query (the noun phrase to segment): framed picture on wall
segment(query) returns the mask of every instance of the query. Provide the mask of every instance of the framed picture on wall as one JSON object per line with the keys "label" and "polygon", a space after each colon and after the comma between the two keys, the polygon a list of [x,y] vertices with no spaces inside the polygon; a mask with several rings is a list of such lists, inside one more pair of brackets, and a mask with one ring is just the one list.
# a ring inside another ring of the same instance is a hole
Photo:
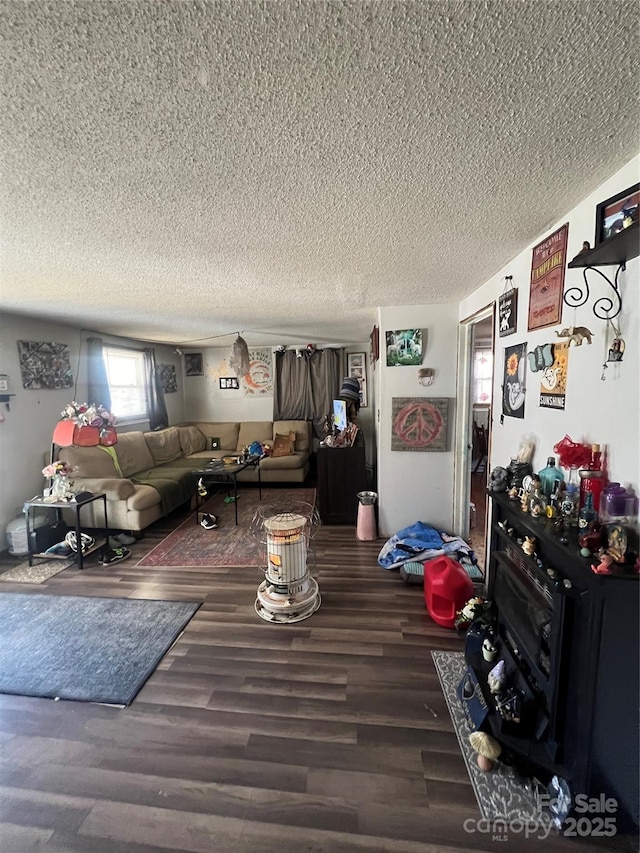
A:
{"label": "framed picture on wall", "polygon": [[367,407],[367,391],[366,368],[366,355],[363,351],[356,353],[347,353],[347,372],[348,376],[357,378],[360,386],[360,401],[361,407]]}
{"label": "framed picture on wall", "polygon": [[566,257],[569,225],[567,223],[533,248],[529,298],[528,331],[549,326],[556,325],[561,322]]}
{"label": "framed picture on wall", "polygon": [[640,189],[640,184],[636,184],[597,205],[596,210],[596,222],[595,245],[598,245],[639,221]]}
{"label": "framed picture on wall", "polygon": [[185,376],[203,376],[203,360],[202,353],[187,353],[184,355],[185,365]]}

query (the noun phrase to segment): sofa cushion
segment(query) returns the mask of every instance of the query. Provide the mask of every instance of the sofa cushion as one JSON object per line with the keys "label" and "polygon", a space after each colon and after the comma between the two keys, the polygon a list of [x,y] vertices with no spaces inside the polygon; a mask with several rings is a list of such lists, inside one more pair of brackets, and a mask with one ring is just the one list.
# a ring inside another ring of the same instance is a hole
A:
{"label": "sofa cushion", "polygon": [[255,441],[272,444],[274,438],[273,425],[272,421],[248,421],[240,423],[240,428],[237,443],[235,450],[240,451],[246,446],[250,445]]}
{"label": "sofa cushion", "polygon": [[287,434],[293,430],[295,433],[295,451],[309,451],[311,447],[311,442],[310,425],[308,421],[300,420],[286,420],[284,421],[277,421],[273,422],[273,440],[277,434]]}
{"label": "sofa cushion", "polygon": [[261,471],[271,471],[289,469],[303,468],[309,454],[295,452],[285,456],[276,457],[272,456],[264,457],[260,462],[260,467]]}
{"label": "sofa cushion", "polygon": [[114,464],[112,456],[99,446],[95,447],[82,447],[71,446],[60,448],[58,454],[59,459],[67,462],[74,470],[74,478],[112,478],[120,476]]}
{"label": "sofa cushion", "polygon": [[[235,451],[238,443],[239,422],[195,422],[193,425],[197,427],[207,439],[216,438],[220,438],[220,446],[219,450],[228,451]],[[208,441],[205,449],[209,449],[211,443]]]}
{"label": "sofa cushion", "polygon": [[76,494],[83,490],[95,494],[104,492],[108,501],[114,501],[125,500],[134,494],[135,488],[134,483],[129,479],[114,477],[101,477],[97,478],[83,478],[74,481],[74,488]]}
{"label": "sofa cushion", "polygon": [[133,431],[125,433],[119,433],[118,438],[118,443],[114,446],[122,472],[122,476],[129,478],[139,471],[148,469],[154,465],[153,458],[145,441],[144,434],[140,431]]}
{"label": "sofa cushion", "polygon": [[172,461],[182,456],[182,450],[180,444],[178,429],[175,426],[156,431],[144,433],[144,437],[154,462],[157,465]]}
{"label": "sofa cushion", "polygon": [[179,440],[182,453],[186,456],[205,450],[208,444],[206,436],[195,426],[180,426],[176,428],[178,432]]}
{"label": "sofa cushion", "polygon": [[142,511],[161,503],[160,495],[157,489],[148,485],[136,484],[134,494],[128,498],[127,503],[128,509],[135,511]]}

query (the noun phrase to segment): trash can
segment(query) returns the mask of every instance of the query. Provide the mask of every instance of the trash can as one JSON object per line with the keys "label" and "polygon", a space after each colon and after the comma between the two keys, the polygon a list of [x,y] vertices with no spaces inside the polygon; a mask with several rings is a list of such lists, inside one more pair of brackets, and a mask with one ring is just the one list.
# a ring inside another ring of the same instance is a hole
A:
{"label": "trash can", "polygon": [[375,511],[375,503],[378,497],[376,492],[370,491],[362,491],[357,493],[358,502],[358,510],[356,532],[356,539],[363,541],[370,541],[378,538]]}

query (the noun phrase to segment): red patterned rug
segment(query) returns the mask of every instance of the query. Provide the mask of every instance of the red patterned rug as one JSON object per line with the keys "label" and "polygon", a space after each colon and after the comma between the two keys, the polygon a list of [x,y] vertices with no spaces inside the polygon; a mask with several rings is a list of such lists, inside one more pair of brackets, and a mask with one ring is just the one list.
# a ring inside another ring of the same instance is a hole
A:
{"label": "red patterned rug", "polygon": [[[234,503],[224,503],[225,492],[218,494],[208,500],[198,511],[210,513],[217,517],[219,527],[205,530],[197,521],[195,512],[135,565],[142,567],[205,567],[210,566],[233,567],[256,567],[261,565],[262,546],[249,530],[249,526],[259,505],[258,489],[238,489],[238,523],[236,527]],[[262,488],[262,505],[273,505],[276,511],[287,510],[287,503],[304,501],[313,505],[315,501],[315,489],[298,488],[294,489]]]}

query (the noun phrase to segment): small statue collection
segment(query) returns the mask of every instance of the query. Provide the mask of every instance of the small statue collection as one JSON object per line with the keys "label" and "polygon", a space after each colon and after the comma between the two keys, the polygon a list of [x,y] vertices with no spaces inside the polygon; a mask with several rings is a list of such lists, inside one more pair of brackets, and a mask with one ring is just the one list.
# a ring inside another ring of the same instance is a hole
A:
{"label": "small statue collection", "polygon": [[[496,634],[495,610],[492,602],[477,596],[468,600],[456,614],[455,628],[467,631],[465,654],[475,655],[480,653],[483,660],[490,664],[494,664],[487,675],[487,686],[492,696],[496,711],[505,721],[516,725],[520,723],[522,707],[522,697],[516,688],[510,684],[511,679],[508,674],[505,661],[500,655],[500,641]],[[478,766],[484,772],[490,771],[501,753],[501,743],[485,732],[475,731],[468,737],[475,752]]]}
{"label": "small statue collection", "polygon": [[[516,455],[508,467],[498,466],[492,470],[488,489],[493,492],[505,492],[510,500],[519,501],[522,511],[537,519],[549,519],[562,544],[569,545],[569,532],[577,531],[579,552],[584,558],[597,557],[590,569],[597,574],[622,573],[634,564],[634,557],[629,551],[628,535],[624,522],[630,523],[637,514],[638,499],[634,493],[616,483],[607,483],[600,445],[575,442],[566,434],[553,448],[559,459],[559,468],[554,457],[549,457],[545,468],[535,474],[531,466],[534,444],[532,437],[523,437]],[[532,536],[520,535],[510,527],[505,532],[518,543],[524,554],[534,559],[542,566],[536,555],[537,540]],[[635,571],[640,571],[640,561],[635,558]],[[568,483],[561,468],[569,470]],[[574,482],[576,472],[580,478],[580,483]]]}

